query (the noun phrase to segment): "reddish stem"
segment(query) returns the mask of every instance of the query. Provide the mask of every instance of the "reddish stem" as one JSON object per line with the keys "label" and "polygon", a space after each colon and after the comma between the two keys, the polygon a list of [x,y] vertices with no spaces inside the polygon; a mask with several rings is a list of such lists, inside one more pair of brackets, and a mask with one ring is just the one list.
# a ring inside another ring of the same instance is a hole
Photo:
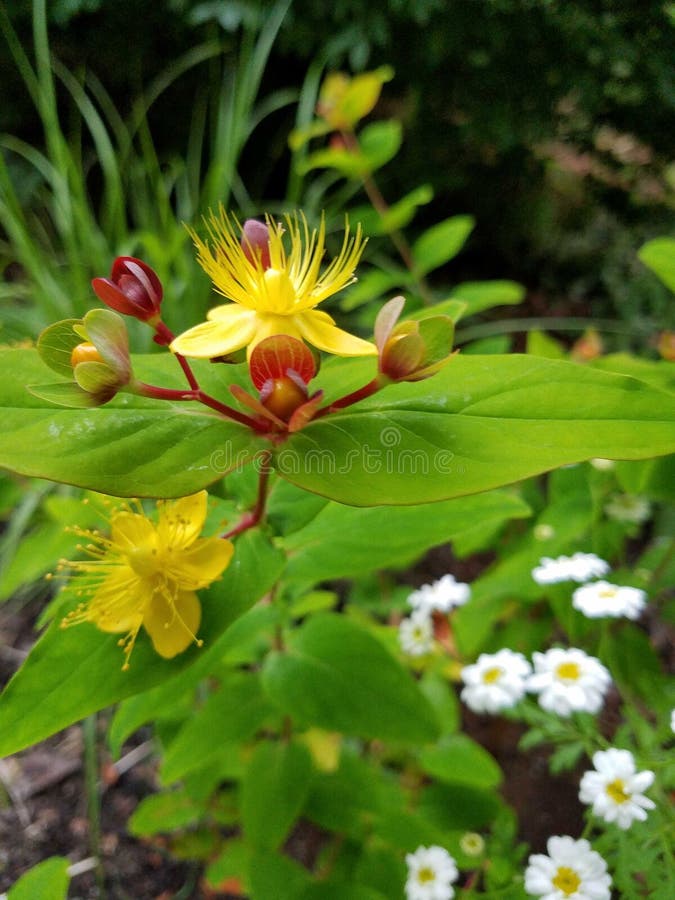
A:
{"label": "reddish stem", "polygon": [[381,380],[380,375],[368,383],[357,390],[335,401],[329,405],[320,409],[314,417],[314,419],[320,418],[328,414],[351,405],[372,395],[384,386]]}
{"label": "reddish stem", "polygon": [[224,416],[234,420],[258,432],[263,432],[267,430],[267,426],[229,406],[220,402],[199,388],[188,390],[179,390],[161,387],[140,382],[136,382],[135,387],[140,395],[148,398],[173,401],[195,401],[203,404]]}
{"label": "reddish stem", "polygon": [[[157,341],[160,345],[167,346],[173,341],[175,336],[171,330],[160,320],[155,325],[155,329]],[[174,354],[184,373],[190,386],[194,390],[199,390],[199,384],[188,362],[182,355],[176,353]]]}
{"label": "reddish stem", "polygon": [[243,516],[239,523],[229,531],[222,535],[223,538],[231,538],[238,535],[256,525],[261,521],[264,515],[271,468],[269,464],[271,459],[271,451],[266,451],[259,457],[260,463],[258,489],[256,501],[254,508]]}

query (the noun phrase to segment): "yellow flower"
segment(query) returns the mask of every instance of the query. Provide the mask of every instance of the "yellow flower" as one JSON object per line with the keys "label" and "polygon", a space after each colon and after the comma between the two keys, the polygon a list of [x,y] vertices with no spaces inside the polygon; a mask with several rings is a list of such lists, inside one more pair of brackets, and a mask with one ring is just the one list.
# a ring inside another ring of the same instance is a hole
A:
{"label": "yellow flower", "polygon": [[144,515],[139,503],[135,512],[127,505],[113,511],[110,516],[110,537],[106,538],[97,531],[74,530],[91,542],[85,548],[92,559],[80,561],[61,561],[59,568],[69,567],[75,576],[67,587],[82,599],[78,606],[61,621],[62,628],[88,621],[104,632],[125,634],[119,641],[125,656],[123,669],[127,669],[136,638],[142,625],[147,631],[158,654],[165,658],[171,658],[185,650],[191,642],[201,643],[196,637],[201,618],[201,606],[195,591],[208,586],[220,576],[231,560],[234,548],[230,541],[216,537],[199,538],[207,512],[207,491],[200,492],[177,500],[158,502],[158,519],[156,525]]}
{"label": "yellow flower", "polygon": [[[210,277],[217,292],[234,302],[215,307],[207,314],[208,321],[192,328],[176,338],[170,346],[173,351],[187,357],[210,358],[226,355],[247,345],[249,357],[256,344],[271,335],[283,334],[303,340],[319,349],[341,356],[357,356],[377,353],[375,346],[338,328],[329,313],[314,309],[318,304],[339,291],[354,280],[354,271],[365,245],[359,226],[352,237],[347,226],[341,251],[321,275],[320,266],[324,251],[325,225],[323,218],[318,230],[310,230],[304,215],[285,216],[286,229],[268,216],[265,224],[252,221],[245,223],[241,242],[226,212],[222,208],[218,217],[213,213],[207,223],[209,244],[191,231],[198,254],[198,262]],[[289,249],[285,246],[283,237],[287,228]]]}

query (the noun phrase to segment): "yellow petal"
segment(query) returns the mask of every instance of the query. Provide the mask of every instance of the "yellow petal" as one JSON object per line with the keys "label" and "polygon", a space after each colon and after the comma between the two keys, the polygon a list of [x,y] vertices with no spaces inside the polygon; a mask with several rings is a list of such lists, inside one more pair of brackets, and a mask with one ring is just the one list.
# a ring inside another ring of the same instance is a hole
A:
{"label": "yellow petal", "polygon": [[179,591],[171,605],[163,593],[155,592],[147,605],[143,619],[143,625],[150,636],[155,650],[161,656],[168,659],[172,658],[186,649],[190,643],[196,640],[196,635],[201,619],[201,606],[195,593],[190,591]]}
{"label": "yellow petal", "polygon": [[288,315],[266,314],[257,314],[256,319],[256,326],[255,333],[248,347],[247,354],[247,359],[250,360],[251,355],[256,345],[266,338],[276,335],[286,335],[301,339],[301,333],[297,326],[297,317]]}
{"label": "yellow petal", "polygon": [[147,596],[147,584],[135,574],[131,568],[121,565],[118,570],[109,576],[99,587],[89,601],[86,614],[86,620],[91,622],[100,630],[107,633],[120,633],[135,630],[140,625]]}
{"label": "yellow petal", "polygon": [[206,491],[199,492],[173,501],[165,501],[158,504],[158,521],[157,530],[162,547],[180,550],[190,546],[200,535],[206,518],[208,495]]}
{"label": "yellow petal", "polygon": [[234,546],[229,540],[218,538],[198,539],[193,546],[176,555],[171,561],[168,576],[181,588],[195,590],[206,587],[218,578],[230,563],[234,550]]}
{"label": "yellow petal", "polygon": [[[256,328],[256,312],[231,303],[231,305],[218,307],[209,312],[210,321],[199,324],[175,338],[169,347],[172,351],[188,357],[203,358],[213,358],[231,353],[245,346],[253,339]],[[221,310],[228,310],[227,314],[220,313]]]}
{"label": "yellow petal", "polygon": [[333,319],[326,312],[315,310],[309,310],[293,317],[301,336],[309,343],[321,350],[341,356],[377,355],[377,350],[374,344],[352,335],[336,326]]}
{"label": "yellow petal", "polygon": [[145,516],[125,511],[121,511],[113,514],[111,518],[111,543],[124,552],[137,548],[142,548],[150,551],[157,548],[158,544],[157,532],[153,524]]}

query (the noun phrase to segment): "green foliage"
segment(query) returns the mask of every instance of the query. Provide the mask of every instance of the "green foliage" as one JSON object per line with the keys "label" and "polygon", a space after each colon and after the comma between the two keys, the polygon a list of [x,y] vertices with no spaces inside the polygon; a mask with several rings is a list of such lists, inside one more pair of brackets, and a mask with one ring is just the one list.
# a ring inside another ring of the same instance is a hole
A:
{"label": "green foliage", "polygon": [[[608,666],[621,716],[611,741],[656,774],[648,822],[634,825],[639,855],[590,811],[587,835],[606,858],[619,892],[641,879],[649,888],[672,884],[673,858],[665,839],[673,825],[666,801],[675,777],[665,758],[673,696],[650,624],[673,614],[666,591],[673,574],[672,509],[675,439],[672,364],[615,353],[580,365],[542,322],[527,321],[526,355],[509,354],[508,327],[492,318],[497,307],[520,304],[526,291],[510,279],[448,284],[456,257],[483,227],[471,214],[452,215],[433,224],[432,182],[396,191],[393,160],[404,151],[404,123],[395,105],[376,106],[390,67],[355,76],[334,73],[318,88],[327,53],[311,69],[300,97],[286,199],[267,210],[303,200],[310,225],[325,207],[328,236],[347,208],[370,239],[361,279],[338,300],[343,325],[367,334],[374,326],[379,359],[330,359],[308,386],[277,345],[255,363],[192,361],[165,352],[127,356],[127,326],[110,310],[87,311],[90,275],[103,273],[115,252],[147,252],[167,288],[162,313],[173,328],[193,326],[205,314],[206,298],[181,225],[222,200],[245,216],[259,212],[241,177],[263,121],[265,151],[276,164],[269,118],[297,97],[283,87],[257,101],[276,35],[298,16],[298,7],[281,0],[263,14],[254,3],[225,9],[189,4],[193,22],[215,22],[232,36],[195,47],[155,81],[124,121],[99,84],[76,76],[49,56],[46,3],[35,2],[33,63],[4,11],[0,20],[13,58],[45,130],[45,150],[4,137],[0,162],[0,221],[8,237],[3,260],[20,264],[21,288],[5,287],[6,296],[33,295],[24,325],[7,309],[8,336],[31,335],[54,318],[34,349],[0,350],[1,464],[15,475],[32,476],[120,497],[179,497],[211,487],[206,533],[231,540],[235,554],[220,579],[205,587],[210,562],[194,542],[193,497],[154,528],[139,502],[109,516],[109,540],[79,491],[32,486],[3,537],[0,596],[40,576],[61,555],[95,557],[75,562],[70,590],[54,596],[39,619],[44,632],[0,697],[0,753],[15,753],[105,707],[116,705],[106,739],[114,756],[142,725],[155,729],[160,790],[140,803],[127,826],[135,837],[166,835],[172,854],[202,863],[206,881],[217,892],[231,879],[254,900],[380,899],[403,896],[407,855],[422,846],[444,847],[460,868],[457,892],[523,900],[524,847],[518,844],[518,823],[499,793],[509,775],[481,741],[462,682],[478,656],[508,648],[528,656],[554,646],[582,648]],[[593,550],[611,562],[611,578],[648,593],[649,615],[639,622],[598,621],[574,607],[574,583],[540,584],[531,574],[542,558]],[[556,716],[527,695],[490,712],[523,723],[522,748],[546,747],[552,774],[575,769],[608,745],[601,725],[589,712]],[[168,165],[154,145],[150,111],[165,89],[206,66],[211,86],[196,93],[188,152]],[[405,607],[428,601],[442,582],[411,592],[430,571],[429,550],[472,572],[466,594],[408,614]],[[298,275],[320,296],[313,265],[293,256],[283,295],[266,276],[262,245],[257,273],[283,309]],[[24,875],[33,894],[63,896],[68,878],[60,860]],[[146,616],[171,629],[181,624],[192,640],[174,655],[153,651]],[[671,288],[670,238],[648,243],[639,256]],[[299,827],[317,837],[317,860],[305,868],[287,855]],[[104,360],[73,363],[70,351],[84,338],[92,339]],[[488,7],[500,22],[515,14],[510,0],[476,4],[478,23]],[[305,333],[272,304],[263,327]],[[138,636],[127,672],[118,638],[134,627],[139,610]],[[440,6],[392,4],[399,18],[434,16]],[[82,134],[66,135],[59,116],[64,101],[75,109]],[[404,300],[393,298],[379,318],[371,301],[404,290],[408,317],[395,324]],[[530,5],[541,22],[573,21],[547,3]],[[8,480],[0,482],[0,506],[5,517],[18,497]],[[22,173],[31,170],[40,190],[29,204],[21,192]],[[513,145],[497,114],[491,124],[499,148]],[[172,341],[164,321],[149,324],[160,347]],[[483,68],[493,49],[468,53],[466,66]],[[137,322],[130,322],[131,345],[148,349]],[[456,324],[464,352],[450,359]],[[378,183],[380,176],[398,198],[388,203]],[[63,381],[45,385],[45,362]],[[276,391],[297,407],[269,405]]]}
{"label": "green foliage", "polygon": [[64,900],[67,896],[69,883],[68,868],[68,860],[56,856],[48,859],[38,864],[18,880],[8,892],[8,900],[34,900],[37,896],[45,900]]}
{"label": "green foliage", "polygon": [[284,713],[295,716],[304,724],[366,737],[410,743],[424,742],[433,739],[438,729],[432,709],[402,666],[384,649],[379,641],[354,622],[341,616],[325,614],[313,618],[291,634],[287,652],[270,654],[263,670],[263,681],[268,694]]}

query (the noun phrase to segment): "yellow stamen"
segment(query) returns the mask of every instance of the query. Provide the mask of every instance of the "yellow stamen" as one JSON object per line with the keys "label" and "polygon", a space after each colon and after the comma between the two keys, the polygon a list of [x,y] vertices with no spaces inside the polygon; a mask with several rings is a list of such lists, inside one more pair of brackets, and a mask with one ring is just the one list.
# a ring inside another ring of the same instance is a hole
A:
{"label": "yellow stamen", "polygon": [[561,865],[557,870],[556,874],[552,880],[552,884],[566,896],[570,896],[577,892],[581,884],[581,880],[577,873],[572,869]]}
{"label": "yellow stamen", "polygon": [[621,779],[617,778],[606,786],[606,794],[617,804],[622,804],[626,802],[630,799],[630,794],[626,791],[624,783]]}
{"label": "yellow stamen", "polygon": [[568,661],[560,664],[556,669],[556,675],[561,679],[571,681],[575,681],[579,679],[580,675],[580,669],[578,663]]}

